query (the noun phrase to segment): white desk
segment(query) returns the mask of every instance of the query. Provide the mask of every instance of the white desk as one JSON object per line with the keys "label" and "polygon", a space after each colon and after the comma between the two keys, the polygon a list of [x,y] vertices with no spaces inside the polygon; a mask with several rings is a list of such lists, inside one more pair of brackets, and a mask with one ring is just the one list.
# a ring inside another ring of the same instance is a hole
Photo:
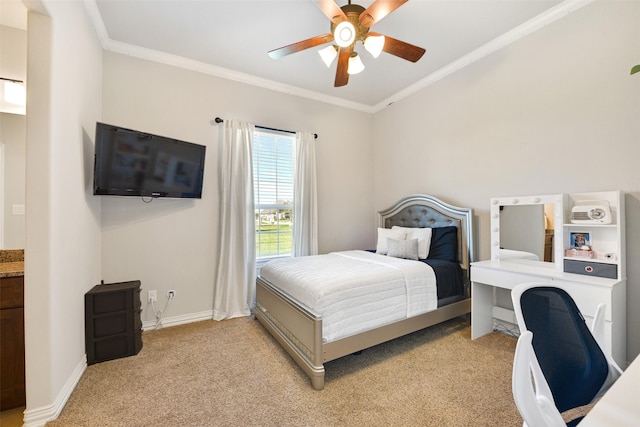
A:
{"label": "white desk", "polygon": [[622,375],[596,404],[587,415],[579,424],[579,427],[633,427],[640,426],[640,357],[637,357]]}
{"label": "white desk", "polygon": [[538,282],[561,288],[568,292],[575,301],[581,312],[589,321],[594,317],[598,304],[606,304],[605,317],[603,324],[604,330],[600,332],[605,340],[603,347],[616,361],[621,366],[626,365],[626,280],[607,279],[563,272],[547,264],[534,261],[483,261],[471,263],[472,296],[471,331],[472,340],[493,331],[494,288],[511,289],[518,284],[528,282]]}

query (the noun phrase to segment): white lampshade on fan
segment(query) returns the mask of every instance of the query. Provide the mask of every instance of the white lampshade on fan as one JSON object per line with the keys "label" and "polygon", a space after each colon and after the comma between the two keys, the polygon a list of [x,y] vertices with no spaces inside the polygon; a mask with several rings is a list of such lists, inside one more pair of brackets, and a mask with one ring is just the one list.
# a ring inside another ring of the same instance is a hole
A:
{"label": "white lampshade on fan", "polygon": [[329,67],[337,56],[337,48],[333,45],[331,45],[318,51],[319,54],[326,66]]}
{"label": "white lampshade on fan", "polygon": [[364,44],[365,49],[376,59],[381,53],[384,47],[385,41],[385,37],[381,35],[382,36],[369,36],[365,39]]}
{"label": "white lampshade on fan", "polygon": [[334,32],[334,40],[339,47],[347,47],[351,45],[354,41],[356,36],[356,31],[354,26],[348,21],[343,21],[336,26]]}
{"label": "white lampshade on fan", "polygon": [[357,74],[364,70],[365,67],[357,53],[353,53],[351,57],[349,58],[347,74]]}

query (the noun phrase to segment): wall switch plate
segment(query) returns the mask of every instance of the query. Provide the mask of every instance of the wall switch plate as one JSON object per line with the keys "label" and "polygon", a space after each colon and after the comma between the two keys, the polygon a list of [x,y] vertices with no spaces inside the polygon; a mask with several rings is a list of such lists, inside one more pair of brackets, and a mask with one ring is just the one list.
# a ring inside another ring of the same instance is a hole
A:
{"label": "wall switch plate", "polygon": [[13,204],[12,207],[12,214],[15,215],[24,215],[25,213],[25,205],[23,204]]}

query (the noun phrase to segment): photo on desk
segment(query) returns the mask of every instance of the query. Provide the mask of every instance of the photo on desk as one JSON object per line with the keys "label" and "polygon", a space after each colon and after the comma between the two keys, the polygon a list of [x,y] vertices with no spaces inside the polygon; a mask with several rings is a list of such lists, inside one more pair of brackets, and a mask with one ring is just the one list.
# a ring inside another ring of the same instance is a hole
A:
{"label": "photo on desk", "polygon": [[579,249],[583,246],[591,246],[590,239],[590,232],[570,232],[570,240],[571,248]]}

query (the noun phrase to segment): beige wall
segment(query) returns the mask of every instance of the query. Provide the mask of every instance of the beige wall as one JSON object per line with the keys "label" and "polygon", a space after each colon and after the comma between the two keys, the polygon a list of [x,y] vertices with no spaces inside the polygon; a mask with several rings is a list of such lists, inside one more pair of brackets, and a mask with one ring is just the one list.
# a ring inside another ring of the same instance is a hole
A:
{"label": "beige wall", "polygon": [[4,204],[4,240],[3,249],[23,249],[25,242],[25,214],[13,214],[13,206],[18,205],[25,205],[25,160],[26,138],[26,119],[23,115],[0,113],[0,141],[4,146],[4,158],[2,168],[4,187],[1,194]]}
{"label": "beige wall", "polygon": [[105,282],[140,279],[143,287],[143,321],[154,320],[152,311],[146,302],[146,290],[158,289],[160,306],[164,305],[166,290],[173,289],[178,292],[165,317],[193,316],[211,311],[216,263],[219,207],[217,165],[218,139],[221,126],[210,124],[216,116],[246,120],[258,125],[290,130],[303,130],[317,133],[317,159],[319,222],[319,251],[324,252],[339,249],[373,247],[375,217],[373,209],[373,194],[372,115],[359,112],[190,71],[114,53],[105,53],[102,115],[104,122],[193,142],[207,146],[203,194],[202,200],[158,199],[146,204],[139,198],[129,198],[102,196],[102,276]]}
{"label": "beige wall", "polygon": [[375,162],[375,209],[384,208],[405,194],[422,192],[433,194],[455,205],[474,207],[476,218],[479,259],[489,259],[489,198],[498,196],[548,194],[614,190],[626,191],[628,304],[628,360],[640,353],[640,313],[633,308],[640,305],[640,175],[638,168],[640,150],[640,77],[628,75],[632,65],[640,62],[640,2],[622,1],[601,1],[587,6],[376,114],[374,124]]}
{"label": "beige wall", "polygon": [[27,60],[26,56],[27,42],[27,35],[25,30],[12,27],[5,25],[0,25],[0,35],[2,40],[0,54],[0,67],[1,77],[25,81],[26,75]]}
{"label": "beige wall", "polygon": [[[21,214],[13,214],[13,205],[25,205],[25,156],[26,134],[26,120],[24,115],[20,115],[8,113],[0,113],[0,143],[4,144],[5,151],[3,163],[0,167],[4,180],[4,187],[0,196],[4,202],[4,245],[0,245],[4,249],[23,249],[25,244],[25,216]],[[0,53],[0,76],[10,78],[22,80],[26,80],[27,48],[27,31],[3,25],[0,25],[0,38],[2,39]]]}
{"label": "beige wall", "polygon": [[84,339],[84,294],[100,280],[100,204],[91,194],[93,155],[92,136],[96,121],[100,116],[102,68],[102,51],[89,20],[83,3],[48,1],[37,5],[30,1],[30,7],[39,6],[38,13],[30,10],[28,20],[27,116],[26,193],[25,300],[26,368],[27,408],[25,414],[26,425],[37,425],[55,415],[62,407],[86,365]]}

